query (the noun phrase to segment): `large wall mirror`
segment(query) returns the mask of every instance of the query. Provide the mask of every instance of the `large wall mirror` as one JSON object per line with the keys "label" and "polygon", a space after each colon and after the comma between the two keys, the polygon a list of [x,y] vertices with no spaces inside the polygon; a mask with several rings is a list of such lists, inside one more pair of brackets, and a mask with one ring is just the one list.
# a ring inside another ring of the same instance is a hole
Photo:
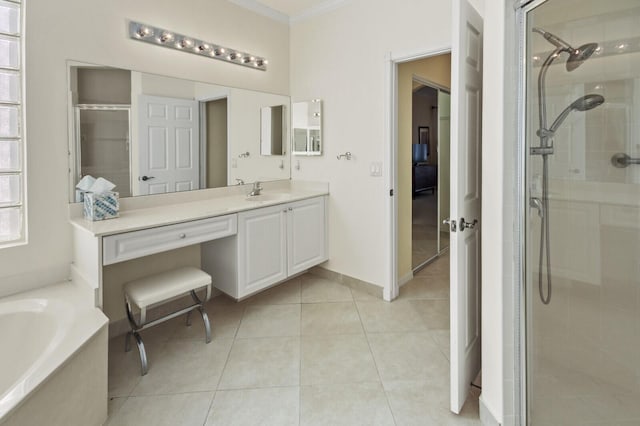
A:
{"label": "large wall mirror", "polygon": [[299,102],[293,103],[292,122],[293,132],[293,138],[292,142],[294,155],[322,155],[322,100],[315,99],[311,101]]}
{"label": "large wall mirror", "polygon": [[291,100],[287,96],[229,87],[128,70],[88,64],[69,63],[70,202],[79,201],[75,186],[83,176],[102,177],[116,184],[115,190],[123,197],[220,187],[245,182],[290,179],[290,164],[285,141],[290,139],[290,125],[288,115]]}

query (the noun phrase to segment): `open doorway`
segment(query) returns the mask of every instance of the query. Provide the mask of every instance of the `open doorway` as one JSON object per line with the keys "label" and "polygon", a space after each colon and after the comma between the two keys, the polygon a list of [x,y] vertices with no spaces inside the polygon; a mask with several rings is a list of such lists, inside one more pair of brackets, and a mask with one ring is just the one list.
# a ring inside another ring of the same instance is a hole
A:
{"label": "open doorway", "polygon": [[398,123],[398,153],[396,166],[398,173],[398,231],[397,235],[398,253],[398,273],[401,285],[412,279],[415,273],[426,267],[446,251],[449,239],[448,227],[440,225],[448,217],[449,201],[449,162],[451,54],[447,53],[400,63],[397,67]]}
{"label": "open doorway", "polygon": [[450,89],[426,80],[414,74],[413,81],[412,106],[412,156],[411,160],[412,174],[411,178],[412,202],[412,270],[414,274],[426,266],[449,248],[449,228],[441,222],[449,216],[450,190],[449,173],[450,151]]}

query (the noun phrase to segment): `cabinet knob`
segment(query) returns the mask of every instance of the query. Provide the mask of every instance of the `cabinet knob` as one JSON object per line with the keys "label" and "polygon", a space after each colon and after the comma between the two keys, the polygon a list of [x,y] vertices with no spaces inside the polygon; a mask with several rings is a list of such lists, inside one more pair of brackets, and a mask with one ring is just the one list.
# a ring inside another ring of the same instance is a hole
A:
{"label": "cabinet knob", "polygon": [[291,206],[290,208],[289,206],[288,211],[292,211],[293,210]]}
{"label": "cabinet knob", "polygon": [[179,238],[182,239],[186,238],[186,234],[183,233],[179,235]]}
{"label": "cabinet knob", "polygon": [[285,209],[284,208],[283,213],[287,213],[287,209]]}

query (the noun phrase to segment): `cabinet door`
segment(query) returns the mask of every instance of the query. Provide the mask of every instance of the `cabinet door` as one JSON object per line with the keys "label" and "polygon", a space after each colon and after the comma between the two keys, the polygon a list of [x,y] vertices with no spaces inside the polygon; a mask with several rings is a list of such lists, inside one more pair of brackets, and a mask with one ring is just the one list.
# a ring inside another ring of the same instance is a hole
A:
{"label": "cabinet door", "polygon": [[326,230],[325,197],[319,197],[289,204],[287,211],[288,249],[288,268],[289,276],[298,273],[327,260],[327,241]]}
{"label": "cabinet door", "polygon": [[238,214],[238,297],[242,298],[287,278],[286,242],[286,206],[276,206],[271,207],[258,209]]}

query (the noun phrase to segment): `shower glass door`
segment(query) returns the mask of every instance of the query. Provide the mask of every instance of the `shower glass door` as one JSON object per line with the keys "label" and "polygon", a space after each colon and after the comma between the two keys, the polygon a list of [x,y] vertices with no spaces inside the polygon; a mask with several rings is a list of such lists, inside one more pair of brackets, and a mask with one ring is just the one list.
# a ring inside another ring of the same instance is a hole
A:
{"label": "shower glass door", "polygon": [[584,425],[640,424],[640,2],[636,0],[550,0],[532,2],[525,13],[524,39],[526,43],[525,78],[525,168],[527,213],[525,223],[527,418],[531,425]]}

